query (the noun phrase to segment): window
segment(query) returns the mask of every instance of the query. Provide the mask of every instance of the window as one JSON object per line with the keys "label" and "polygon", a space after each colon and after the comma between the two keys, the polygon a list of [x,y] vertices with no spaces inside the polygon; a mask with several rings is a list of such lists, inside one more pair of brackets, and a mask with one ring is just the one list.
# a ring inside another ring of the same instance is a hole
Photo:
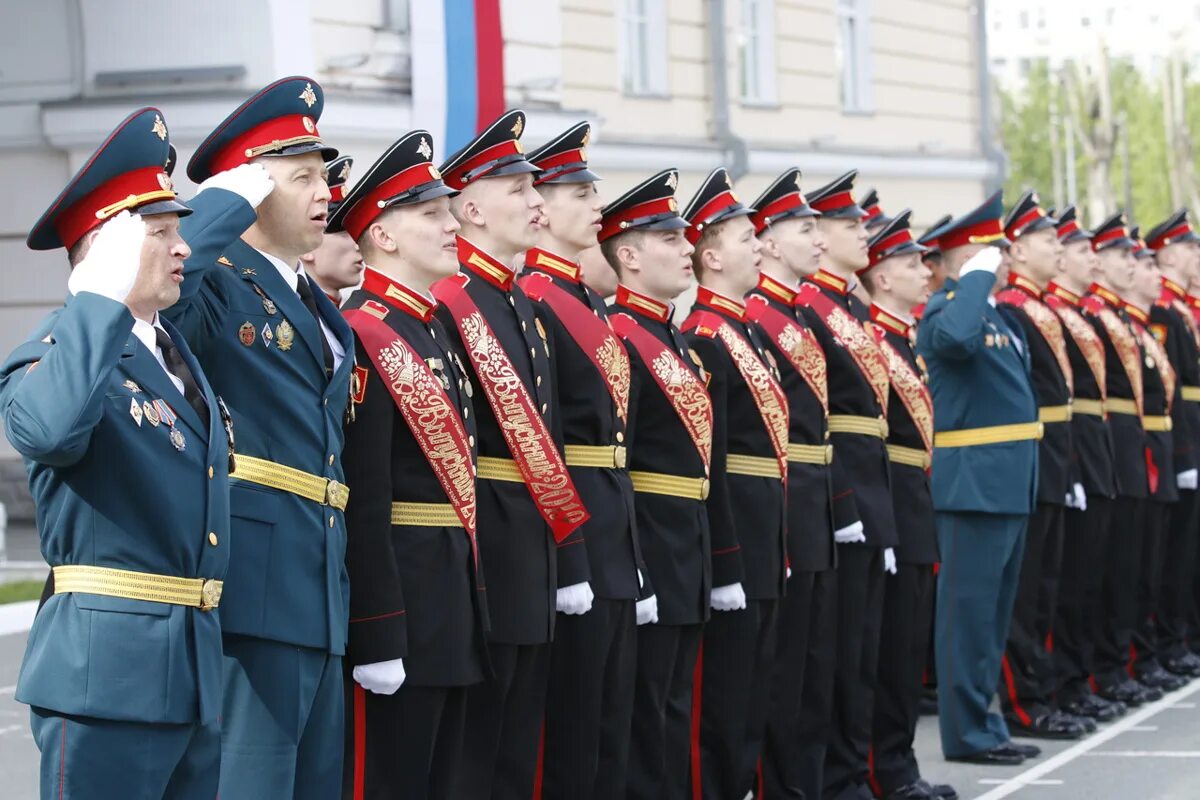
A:
{"label": "window", "polygon": [[620,78],[622,91],[631,95],[661,95],[667,93],[667,49],[666,0],[620,0],[619,37]]}
{"label": "window", "polygon": [[776,99],[776,71],[774,45],[774,0],[741,0],[741,16],[738,43],[739,59],[740,93],[743,101],[766,103],[774,103]]}
{"label": "window", "polygon": [[844,112],[857,113],[870,113],[873,109],[871,74],[869,24],[869,0],[837,0],[838,34],[836,55],[840,78],[841,103]]}

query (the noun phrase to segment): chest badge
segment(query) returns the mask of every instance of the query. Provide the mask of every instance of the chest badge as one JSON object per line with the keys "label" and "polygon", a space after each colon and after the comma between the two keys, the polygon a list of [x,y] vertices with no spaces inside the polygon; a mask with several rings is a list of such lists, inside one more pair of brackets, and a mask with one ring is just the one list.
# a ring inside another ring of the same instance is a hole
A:
{"label": "chest badge", "polygon": [[249,347],[253,345],[255,338],[255,330],[253,325],[248,320],[239,327],[238,335],[239,340],[244,346]]}
{"label": "chest badge", "polygon": [[131,417],[138,426],[141,427],[143,417],[143,413],[141,407],[135,399],[131,399],[131,403],[129,412]]}
{"label": "chest badge", "polygon": [[143,410],[145,418],[153,427],[157,427],[161,423],[161,418],[156,406],[147,401],[143,405]]}
{"label": "chest badge", "polygon": [[281,351],[289,351],[293,346],[295,334],[294,329],[285,318],[277,327],[275,333],[275,340],[278,347]]}
{"label": "chest badge", "polygon": [[140,393],[142,391],[139,385],[135,381],[128,379],[123,382],[122,386],[134,394]]}
{"label": "chest badge", "polygon": [[169,437],[172,445],[180,452],[184,451],[186,447],[186,440],[182,432],[177,427],[172,427]]}

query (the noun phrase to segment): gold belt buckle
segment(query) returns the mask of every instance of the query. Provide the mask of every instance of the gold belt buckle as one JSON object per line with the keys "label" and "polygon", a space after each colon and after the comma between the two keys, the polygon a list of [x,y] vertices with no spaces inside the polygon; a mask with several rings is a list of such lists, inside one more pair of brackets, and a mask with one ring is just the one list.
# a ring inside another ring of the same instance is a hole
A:
{"label": "gold belt buckle", "polygon": [[348,501],[349,491],[348,486],[337,481],[330,479],[327,484],[325,502],[328,505],[341,510],[345,509]]}
{"label": "gold belt buckle", "polygon": [[223,590],[223,582],[215,579],[208,579],[203,581],[201,589],[200,610],[206,612],[218,607]]}
{"label": "gold belt buckle", "polygon": [[624,469],[627,465],[627,452],[625,447],[621,445],[614,446],[614,464],[617,469]]}
{"label": "gold belt buckle", "polygon": [[707,500],[711,489],[711,481],[707,478],[703,478],[700,487],[700,500]]}

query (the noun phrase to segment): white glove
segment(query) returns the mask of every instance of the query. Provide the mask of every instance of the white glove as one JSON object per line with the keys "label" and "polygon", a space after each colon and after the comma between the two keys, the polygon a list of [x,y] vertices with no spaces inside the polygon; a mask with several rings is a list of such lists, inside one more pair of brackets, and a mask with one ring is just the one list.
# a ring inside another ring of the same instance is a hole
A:
{"label": "white glove", "polygon": [[642,600],[636,602],[636,624],[639,626],[646,624],[658,623],[658,608],[656,594]]}
{"label": "white glove", "polygon": [[260,164],[244,164],[211,176],[200,184],[197,194],[211,188],[223,189],[239,195],[256,209],[273,190],[275,185],[266,169]]}
{"label": "white glove", "polygon": [[1177,487],[1180,489],[1197,489],[1198,485],[1198,470],[1194,468],[1177,474]]}
{"label": "white glove", "polygon": [[742,610],[746,608],[746,595],[740,582],[711,589],[710,604],[713,610],[721,611]]}
{"label": "white glove", "polygon": [[581,615],[586,613],[591,609],[594,597],[593,593],[588,582],[582,582],[557,589],[556,599],[556,611],[571,615]]}
{"label": "white glove", "polygon": [[985,271],[995,275],[1002,261],[1002,252],[998,247],[987,246],[967,260],[963,265],[959,274],[960,279],[969,273],[975,271]]}
{"label": "white glove", "polygon": [[403,664],[403,659],[396,659],[387,661],[355,666],[352,672],[354,680],[366,690],[376,694],[391,695],[395,693],[405,681],[406,675]]}
{"label": "white glove", "polygon": [[884,550],[884,569],[885,573],[893,575],[897,574],[897,563],[894,549],[889,547]]}
{"label": "white glove", "polygon": [[786,567],[786,579],[790,579],[792,575],[793,571],[791,567],[789,566],[790,567]]}
{"label": "white glove", "polygon": [[141,265],[141,253],[146,231],[146,225],[140,216],[132,214],[127,210],[123,210],[103,224],[83,259],[71,272],[68,282],[69,291],[74,295],[84,291],[97,294],[122,303],[132,290]]}
{"label": "white glove", "polygon": [[1087,507],[1087,500],[1083,485],[1077,482],[1073,486],[1074,503],[1073,507],[1081,511],[1085,511]]}
{"label": "white glove", "polygon": [[836,543],[842,544],[857,543],[866,541],[863,524],[860,520],[835,531],[834,535]]}

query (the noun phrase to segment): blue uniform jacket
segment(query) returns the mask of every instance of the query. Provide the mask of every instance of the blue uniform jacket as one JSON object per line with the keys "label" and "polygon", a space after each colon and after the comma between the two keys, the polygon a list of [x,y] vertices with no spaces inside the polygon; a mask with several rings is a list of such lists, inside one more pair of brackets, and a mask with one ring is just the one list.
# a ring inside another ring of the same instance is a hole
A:
{"label": "blue uniform jacket", "polygon": [[[935,431],[950,431],[1038,421],[1038,411],[1031,383],[1027,344],[1021,341],[1019,347],[1011,340],[1020,336],[987,301],[996,276],[983,270],[966,274],[961,281],[947,280],[944,288],[930,298],[918,327],[917,350],[926,363],[934,405]],[[1001,514],[1030,514],[1036,497],[1038,442],[1027,440],[975,446],[934,449],[931,476],[934,508],[939,511],[962,511]]]}
{"label": "blue uniform jacket", "polygon": [[[151,353],[132,333],[133,317],[124,305],[96,294],[80,293],[41,324],[36,337],[17,347],[0,368],[0,408],[9,441],[24,456],[36,508],[42,555],[50,565],[89,565],[180,577],[224,578],[229,560],[228,442],[215,396],[178,331],[163,323],[206,397],[211,413],[207,428]],[[58,712],[106,719],[160,723],[211,722],[220,712],[222,684],[220,609],[207,612],[185,606],[79,593],[53,595],[34,620],[16,691],[18,701]],[[183,437],[182,450],[172,443],[168,421],[141,409],[161,399],[179,416],[173,423]]]}
{"label": "blue uniform jacket", "polygon": [[[237,435],[236,452],[289,466],[307,473],[342,481],[343,420],[349,399],[349,379],[354,363],[354,344],[349,326],[320,290],[313,291],[320,315],[342,343],[346,356],[330,381],[325,378],[319,325],[270,262],[238,238],[220,251],[195,245],[186,265],[180,301],[165,313],[183,332],[213,385],[230,407]],[[345,566],[346,532],[342,511],[288,492],[233,479],[230,491],[231,534],[235,540],[221,608],[225,632],[344,654],[349,610],[349,586]],[[254,222],[256,212],[236,194],[213,188],[200,193],[189,204],[195,212],[180,221],[185,241],[222,241],[210,232],[216,226],[231,226],[242,232]]]}

